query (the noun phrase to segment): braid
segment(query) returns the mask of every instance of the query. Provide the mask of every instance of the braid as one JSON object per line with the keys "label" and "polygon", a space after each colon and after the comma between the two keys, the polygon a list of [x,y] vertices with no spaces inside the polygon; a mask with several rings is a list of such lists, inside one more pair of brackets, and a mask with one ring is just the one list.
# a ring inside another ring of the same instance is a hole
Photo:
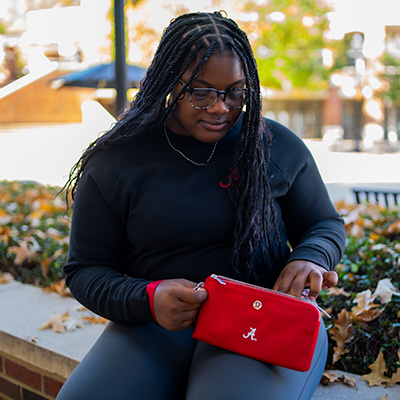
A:
{"label": "braid", "polygon": [[[111,129],[92,143],[88,147],[72,169],[65,187],[73,200],[80,179],[87,163],[95,153],[154,127],[162,125],[181,96],[198,74],[204,64],[215,51],[231,50],[235,52],[241,60],[248,90],[248,96],[238,144],[232,167],[232,174],[239,173],[240,184],[230,186],[229,190],[235,206],[235,219],[234,242],[232,257],[232,272],[238,278],[261,283],[265,282],[265,263],[269,267],[270,251],[275,241],[281,246],[277,229],[276,215],[273,207],[267,173],[269,158],[269,151],[272,135],[267,126],[261,126],[261,102],[260,85],[257,68],[251,47],[246,35],[233,20],[225,17],[219,12],[213,13],[193,13],[181,15],[173,20],[164,32],[140,89],[130,106]],[[171,102],[166,107],[166,99],[188,68],[193,68],[190,78]],[[263,272],[256,269],[256,260],[260,255],[264,265]]]}

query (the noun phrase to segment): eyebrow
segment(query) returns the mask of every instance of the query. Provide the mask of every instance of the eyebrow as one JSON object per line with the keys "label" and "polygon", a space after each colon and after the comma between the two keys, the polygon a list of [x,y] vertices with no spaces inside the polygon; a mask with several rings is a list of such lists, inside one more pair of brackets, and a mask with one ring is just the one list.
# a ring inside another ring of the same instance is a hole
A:
{"label": "eyebrow", "polygon": [[[209,85],[207,86],[212,87],[212,85],[208,82],[201,79],[195,79],[191,82],[199,82],[204,84],[205,85]],[[246,81],[246,79],[244,78],[237,81],[227,86],[230,87],[240,83],[245,83]]]}

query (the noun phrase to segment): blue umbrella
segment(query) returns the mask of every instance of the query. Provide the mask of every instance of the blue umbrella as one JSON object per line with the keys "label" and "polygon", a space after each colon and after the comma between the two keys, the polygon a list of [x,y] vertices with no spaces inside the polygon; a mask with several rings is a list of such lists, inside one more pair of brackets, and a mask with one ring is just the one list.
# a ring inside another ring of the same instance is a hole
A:
{"label": "blue umbrella", "polygon": [[[54,80],[53,87],[71,86],[97,88],[116,88],[115,75],[115,62],[96,65],[84,70],[74,72],[61,76]],[[127,84],[128,88],[138,88],[140,82],[145,76],[147,69],[137,66],[131,64],[127,64]]]}

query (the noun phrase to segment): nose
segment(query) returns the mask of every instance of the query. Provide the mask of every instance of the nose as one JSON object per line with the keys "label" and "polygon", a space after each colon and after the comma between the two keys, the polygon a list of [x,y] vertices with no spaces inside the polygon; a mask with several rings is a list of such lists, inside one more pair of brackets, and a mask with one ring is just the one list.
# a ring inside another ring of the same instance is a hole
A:
{"label": "nose", "polygon": [[224,114],[229,112],[229,108],[225,103],[223,100],[223,96],[221,95],[219,95],[217,101],[213,106],[208,108],[207,111],[211,113],[214,113],[220,115]]}

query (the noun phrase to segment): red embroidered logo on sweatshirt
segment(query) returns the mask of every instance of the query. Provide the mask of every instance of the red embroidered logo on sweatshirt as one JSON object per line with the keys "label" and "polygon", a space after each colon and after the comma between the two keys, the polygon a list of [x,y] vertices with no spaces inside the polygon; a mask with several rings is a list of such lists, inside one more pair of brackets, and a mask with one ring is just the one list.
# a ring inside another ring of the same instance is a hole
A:
{"label": "red embroidered logo on sweatshirt", "polygon": [[232,182],[232,181],[236,181],[237,185],[239,185],[239,178],[238,169],[236,168],[233,169],[233,168],[229,166],[230,173],[229,173],[227,178],[227,182],[225,183],[222,181],[220,181],[220,186],[223,188],[227,188],[231,186]]}

